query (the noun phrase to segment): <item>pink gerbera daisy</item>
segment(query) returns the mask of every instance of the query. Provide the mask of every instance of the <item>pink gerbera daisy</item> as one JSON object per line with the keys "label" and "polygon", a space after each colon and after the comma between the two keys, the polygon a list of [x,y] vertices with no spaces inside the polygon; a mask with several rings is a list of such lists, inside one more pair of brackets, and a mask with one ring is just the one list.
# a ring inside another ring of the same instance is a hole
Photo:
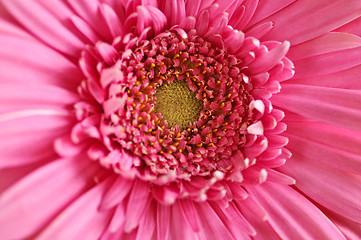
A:
{"label": "pink gerbera daisy", "polygon": [[357,0],[287,0],[281,1],[254,0],[1,0],[0,8],[0,239],[226,239],[361,239],[361,85],[358,80],[361,75],[361,2]]}

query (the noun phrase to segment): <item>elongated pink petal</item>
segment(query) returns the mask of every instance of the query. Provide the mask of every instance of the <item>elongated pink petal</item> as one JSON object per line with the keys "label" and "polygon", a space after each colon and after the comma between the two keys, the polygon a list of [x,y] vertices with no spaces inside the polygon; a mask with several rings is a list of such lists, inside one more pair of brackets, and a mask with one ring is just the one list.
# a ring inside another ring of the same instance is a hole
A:
{"label": "elongated pink petal", "polygon": [[101,200],[101,197],[108,185],[108,181],[104,181],[96,186],[95,186],[76,200],[53,220],[40,234],[37,238],[40,239],[76,239],[80,238],[91,239],[96,239],[103,231],[112,213],[107,211],[99,212],[98,210],[98,206]]}
{"label": "elongated pink petal", "polygon": [[[1,64],[0,73],[2,83],[9,82],[11,83],[44,84],[60,86],[67,89],[74,91],[82,78],[82,74],[76,66],[62,55],[38,42],[15,36],[7,32],[6,34],[0,34],[0,45],[8,47],[0,47],[0,66]],[[20,55],[18,51],[14,51],[14,49],[22,50]],[[21,71],[16,70],[20,67]]]}
{"label": "elongated pink petal", "polygon": [[344,32],[352,34],[359,36],[361,36],[361,30],[359,26],[360,26],[361,22],[361,18],[358,18],[354,20],[335,30],[336,31],[340,32]]}
{"label": "elongated pink petal", "polygon": [[82,19],[84,19],[89,25],[93,27],[94,31],[95,29],[99,35],[106,39],[112,40],[111,34],[108,29],[103,27],[107,24],[99,11],[100,5],[99,1],[94,1],[84,2],[80,0],[67,0],[67,1],[70,5]]}
{"label": "elongated pink petal", "polygon": [[110,32],[112,34],[113,38],[115,38],[124,34],[124,28],[122,24],[122,23],[118,17],[116,12],[108,5],[106,4],[102,4],[100,7],[100,11],[105,21],[106,22]]}
{"label": "elongated pink petal", "polygon": [[6,9],[25,27],[36,36],[54,48],[62,52],[71,56],[78,56],[83,45],[82,41],[64,26],[59,19],[46,9],[40,2],[32,0],[27,3],[33,7],[27,8],[19,1],[15,0],[13,1],[2,1]]}
{"label": "elongated pink petal", "polygon": [[226,227],[219,217],[207,202],[203,202],[196,205],[196,210],[197,208],[199,218],[202,225],[201,231],[199,234],[201,237],[201,239],[213,240],[224,239],[232,239],[233,237],[230,232]]}
{"label": "elongated pink petal", "polygon": [[294,61],[296,72],[294,79],[310,77],[314,77],[328,74],[348,69],[356,66],[361,64],[361,60],[359,57],[361,53],[361,47],[359,47],[348,49],[343,50],[306,58],[300,60]]}
{"label": "elongated pink petal", "polygon": [[[250,197],[245,200],[241,201],[240,201],[236,204],[240,210],[242,214],[252,226],[256,231],[256,235],[251,237],[255,239],[261,240],[268,239],[281,239],[280,235],[275,230],[270,224],[267,220],[268,216],[266,214],[264,209],[262,208],[255,202]],[[254,210],[257,209],[258,211]]]}
{"label": "elongated pink petal", "polygon": [[298,137],[305,139],[328,146],[337,149],[357,155],[361,155],[361,137],[356,130],[347,129],[324,123],[311,121],[303,121],[299,119],[298,121],[294,121],[290,119],[286,122],[288,122],[287,133],[291,134]]}
{"label": "elongated pink petal", "polygon": [[[360,16],[361,16],[361,12],[359,11],[361,4],[358,0],[350,0],[347,4],[342,0],[335,0],[331,2],[327,0],[320,0],[316,2],[312,0],[305,0],[303,1],[296,1],[289,6],[269,17],[264,21],[272,21],[274,24],[274,28],[261,39],[264,40],[275,40],[282,41],[286,40],[290,41],[291,45],[295,45],[314,38],[337,28]],[[290,23],[292,23],[292,27],[290,27]],[[314,23],[312,24],[304,24],[306,23]]]}
{"label": "elongated pink petal", "polygon": [[[99,168],[97,165],[89,165],[88,161],[80,158],[75,161],[72,159],[64,159],[55,161],[44,166],[22,179],[16,184],[3,193],[0,198],[0,205],[2,210],[0,216],[1,227],[0,230],[2,236],[6,236],[10,239],[20,239],[33,234],[45,225],[71,201],[87,188],[91,182],[91,178],[96,175]],[[21,224],[21,228],[17,227]],[[58,194],[60,191],[62,194]]]}
{"label": "elongated pink petal", "polygon": [[[304,239],[345,239],[339,231],[320,210],[300,194],[290,187],[283,185],[268,182],[262,185],[247,188],[254,196],[257,202],[259,202],[265,209],[269,215],[269,222],[282,238],[291,239],[295,239],[299,238]],[[291,224],[292,228],[289,227]],[[289,224],[284,224],[286,222]]]}
{"label": "elongated pink petal", "polygon": [[281,10],[286,7],[292,3],[296,1],[297,0],[272,1],[274,0],[261,0],[259,4],[257,6],[256,10],[251,19],[247,27],[249,27],[258,22]]}
{"label": "elongated pink petal", "polygon": [[284,166],[280,167],[282,171],[296,179],[296,186],[309,197],[318,203],[331,210],[353,221],[361,222],[361,211],[360,207],[361,201],[361,196],[355,193],[361,191],[361,181],[357,176],[341,171],[313,161],[298,154],[294,154],[291,160],[288,161]]}
{"label": "elongated pink petal", "polygon": [[277,64],[278,64],[281,59],[285,56],[289,48],[290,44],[290,43],[286,41],[281,44],[277,47],[271,50],[267,53],[264,55],[259,57],[254,61],[248,65],[248,67],[247,71],[253,75],[268,71],[269,70]]}
{"label": "elongated pink petal", "polygon": [[52,110],[60,112],[65,112],[67,105],[74,103],[78,100],[78,96],[77,96],[71,92],[57,86],[32,84],[24,83],[20,86],[9,83],[0,83],[0,114],[3,113],[32,109],[43,109]]}
{"label": "elongated pink petal", "polygon": [[176,224],[170,224],[170,239],[183,239],[196,240],[197,238],[197,232],[199,231],[194,231],[190,226],[184,215],[182,214],[183,210],[181,208],[179,204],[173,204],[172,207],[171,218],[170,223],[178,223]]}
{"label": "elongated pink petal", "polygon": [[185,7],[187,16],[197,16],[200,5],[202,1],[203,0],[195,0],[193,1],[186,1],[185,3]]}
{"label": "elongated pink petal", "polygon": [[176,203],[178,203],[180,207],[180,211],[182,212],[183,216],[188,223],[190,225],[194,232],[198,232],[200,229],[199,222],[196,210],[193,202],[188,200],[181,200]]}
{"label": "elongated pink petal", "polygon": [[[4,114],[0,114],[0,127],[2,130],[0,133],[0,168],[20,166],[39,161],[55,156],[55,152],[52,146],[54,139],[66,133],[73,122],[72,118],[65,115],[55,114],[49,114],[49,111],[44,111],[43,109],[42,114],[37,115],[38,111],[29,111],[29,116],[20,116],[20,112],[9,114],[7,116],[16,118],[9,121],[3,121],[6,115]],[[23,151],[18,151],[20,147]]]}
{"label": "elongated pink petal", "polygon": [[119,176],[116,181],[112,184],[104,195],[101,204],[99,208],[102,209],[109,209],[117,205],[118,204],[127,196],[133,185],[132,180],[125,179]]}
{"label": "elongated pink petal", "polygon": [[83,36],[87,38],[88,40],[94,44],[95,43],[101,39],[101,37],[95,32],[91,26],[82,19],[79,17],[75,15],[74,14],[71,18],[72,24],[73,22],[74,27],[76,27],[79,32],[83,34]]}
{"label": "elongated pink petal", "polygon": [[313,77],[308,77],[296,79],[292,79],[292,83],[299,84],[301,84],[313,86],[319,86],[335,88],[352,89],[361,89],[361,81],[359,81],[359,80],[361,76],[361,65],[357,65],[357,66],[341,71],[332,73],[330,74]]}
{"label": "elongated pink petal", "polygon": [[153,233],[155,229],[156,221],[155,219],[156,215],[155,210],[156,212],[156,202],[153,201],[150,206],[149,210],[145,212],[145,213],[141,219],[137,233],[136,239],[134,240],[149,240],[153,239]]}
{"label": "elongated pink petal", "polygon": [[319,120],[323,122],[334,124],[348,128],[355,129],[361,129],[361,112],[359,107],[361,103],[361,95],[359,91],[328,88],[289,84],[285,84],[282,89],[282,93],[275,96],[272,99],[273,104],[296,113],[299,113],[309,118]]}
{"label": "elongated pink petal", "polygon": [[298,45],[292,47],[287,54],[287,57],[293,61],[314,56],[323,54],[331,52],[341,51],[342,50],[349,49],[361,46],[361,38],[357,36],[345,33],[337,32],[331,32],[314,39]]}
{"label": "elongated pink petal", "polygon": [[[186,13],[185,4],[183,0],[166,0],[164,5],[164,9],[163,11],[167,17],[167,23],[168,27],[171,27],[175,25],[179,25],[182,19],[183,19],[186,17]],[[195,5],[197,3],[191,3]]]}
{"label": "elongated pink petal", "polygon": [[237,25],[233,26],[235,28],[240,30],[244,30],[251,19],[256,10],[259,3],[259,0],[246,0],[243,4],[245,7],[245,11],[243,15],[242,16],[242,21],[240,21]]}
{"label": "elongated pink petal", "polygon": [[356,174],[361,174],[361,159],[360,155],[353,154],[346,151],[341,150],[337,148],[330,147],[326,145],[320,144],[291,135],[287,135],[290,140],[288,147],[292,153],[296,153],[305,158],[311,159],[316,162],[319,162],[334,168]]}
{"label": "elongated pink petal", "polygon": [[157,226],[157,240],[167,239],[169,238],[170,218],[171,212],[171,208],[170,206],[166,206],[159,203],[157,205],[157,214],[156,212],[157,218],[157,222],[156,220]]}
{"label": "elongated pink petal", "polygon": [[149,184],[143,182],[139,180],[134,183],[133,188],[130,194],[127,207],[126,208],[126,220],[124,224],[124,231],[129,233],[130,232],[139,225],[140,218],[144,215],[144,209],[145,211],[147,205],[149,205]]}
{"label": "elongated pink petal", "polygon": [[355,222],[345,218],[340,215],[334,213],[334,212],[327,210],[323,210],[323,212],[329,216],[330,220],[336,225],[345,236],[348,239],[357,239],[361,238],[361,224]]}

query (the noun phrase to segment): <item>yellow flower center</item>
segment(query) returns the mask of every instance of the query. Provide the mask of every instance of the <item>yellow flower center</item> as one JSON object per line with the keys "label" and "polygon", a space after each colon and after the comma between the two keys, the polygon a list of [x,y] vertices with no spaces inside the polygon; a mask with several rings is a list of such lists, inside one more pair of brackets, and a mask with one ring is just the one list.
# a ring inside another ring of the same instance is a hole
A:
{"label": "yellow flower center", "polygon": [[187,129],[191,124],[197,121],[203,108],[202,101],[196,98],[196,93],[191,90],[188,86],[187,81],[183,80],[174,80],[172,83],[164,84],[157,88],[155,95],[156,99],[155,110],[157,113],[161,113],[163,117],[163,121],[166,120],[169,128],[173,127],[177,125],[179,126],[181,130]]}

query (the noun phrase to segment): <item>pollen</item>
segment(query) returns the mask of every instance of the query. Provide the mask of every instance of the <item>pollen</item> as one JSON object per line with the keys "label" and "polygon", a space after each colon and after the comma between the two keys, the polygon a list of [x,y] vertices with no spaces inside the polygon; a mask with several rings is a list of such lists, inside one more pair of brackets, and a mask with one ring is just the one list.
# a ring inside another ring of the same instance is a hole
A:
{"label": "pollen", "polygon": [[168,87],[164,86],[164,85],[156,89],[155,97],[156,99],[155,110],[157,113],[161,113],[163,117],[162,121],[167,121],[169,127],[173,127],[178,125],[182,131],[187,128],[198,119],[203,108],[202,102],[196,98],[196,93],[189,89],[187,81],[182,80],[176,80],[169,84]]}

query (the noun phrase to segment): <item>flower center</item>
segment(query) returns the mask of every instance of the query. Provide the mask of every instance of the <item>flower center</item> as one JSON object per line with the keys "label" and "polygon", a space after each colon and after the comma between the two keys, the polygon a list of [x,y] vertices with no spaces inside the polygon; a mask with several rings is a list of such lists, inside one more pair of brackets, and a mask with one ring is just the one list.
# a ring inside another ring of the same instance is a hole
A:
{"label": "flower center", "polygon": [[167,121],[169,129],[177,125],[179,126],[181,131],[187,128],[198,119],[203,108],[202,102],[196,98],[196,93],[191,90],[188,86],[187,82],[183,80],[176,80],[168,84],[164,84],[156,89],[155,97],[156,99],[155,108],[155,112],[162,114],[163,118],[163,121]]}
{"label": "flower center", "polygon": [[[101,125],[102,135],[107,139],[109,147],[114,153],[114,148],[134,154],[133,162],[128,162],[126,167],[135,169],[143,177],[147,179],[158,178],[165,175],[169,182],[174,175],[179,179],[188,179],[193,176],[210,176],[215,172],[227,173],[232,171],[238,163],[234,163],[231,157],[246,143],[247,127],[253,123],[253,109],[249,106],[254,99],[250,93],[253,89],[252,85],[248,83],[247,78],[241,71],[241,62],[233,55],[227,53],[225,49],[214,46],[199,35],[188,35],[181,29],[177,28],[163,33],[150,40],[137,41],[137,39],[125,38],[124,49],[116,63],[110,68],[103,72],[101,79],[103,87],[107,89],[107,98],[103,105],[104,113]],[[122,172],[125,167],[120,162],[115,160],[111,165],[118,172]],[[108,166],[109,159],[105,158],[103,164]]]}

